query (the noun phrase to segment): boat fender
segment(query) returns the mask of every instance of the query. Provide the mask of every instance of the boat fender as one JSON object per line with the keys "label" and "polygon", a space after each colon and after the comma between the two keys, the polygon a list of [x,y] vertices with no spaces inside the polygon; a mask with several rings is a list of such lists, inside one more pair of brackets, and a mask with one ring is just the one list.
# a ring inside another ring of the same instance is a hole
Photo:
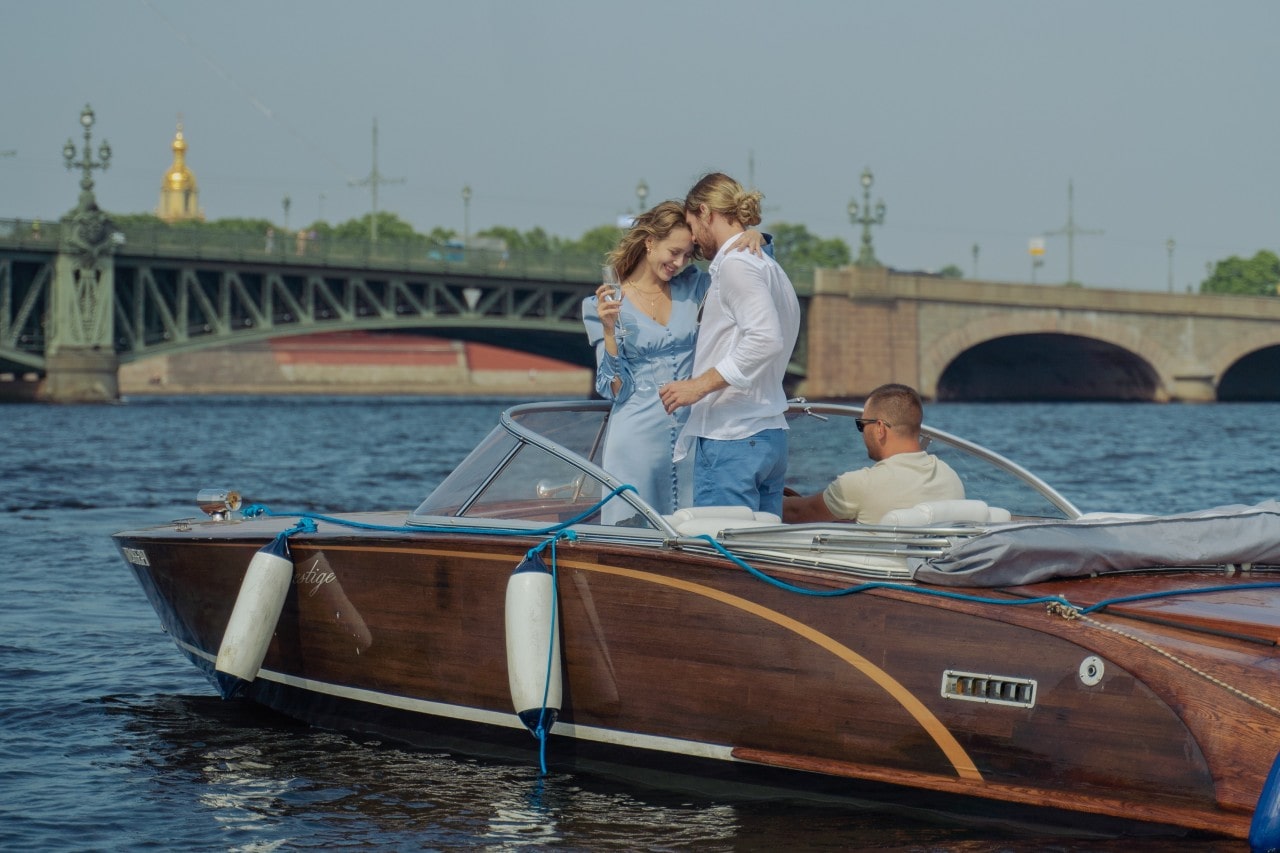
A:
{"label": "boat fender", "polygon": [[1273,763],[1256,805],[1248,836],[1248,840],[1251,853],[1269,853],[1280,850],[1280,753]]}
{"label": "boat fender", "polygon": [[220,645],[215,667],[219,688],[226,699],[256,678],[264,660],[293,578],[294,568],[288,545],[287,534],[281,534],[256,552],[247,569]]}
{"label": "boat fender", "polygon": [[562,697],[561,655],[554,578],[540,554],[532,551],[516,568],[508,581],[505,604],[506,651],[509,683],[514,709],[521,720],[534,735],[541,738],[550,731],[558,716]]}

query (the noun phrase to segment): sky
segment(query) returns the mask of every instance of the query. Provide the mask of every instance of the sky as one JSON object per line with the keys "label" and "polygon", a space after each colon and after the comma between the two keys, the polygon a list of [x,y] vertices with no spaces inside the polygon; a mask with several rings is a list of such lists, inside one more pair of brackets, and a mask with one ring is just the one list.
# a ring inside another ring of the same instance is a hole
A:
{"label": "sky", "polygon": [[[1057,285],[1073,274],[1085,286],[1160,291],[1198,289],[1209,263],[1280,246],[1280,4],[1269,0],[892,0],[733,0],[451,0],[41,0],[0,2],[0,218],[57,219],[76,204],[79,175],[66,169],[61,148],[70,137],[83,148],[79,116],[86,103],[94,109],[93,144],[110,143],[110,167],[94,174],[99,205],[115,213],[154,213],[179,119],[206,218],[264,218],[292,226],[357,218],[372,210],[373,124],[377,122],[378,209],[395,213],[418,229],[540,228],[569,239],[637,210],[639,182],[647,184],[646,206],[683,195],[704,172],[723,171],[763,191],[765,222],[802,224],[818,238],[841,238],[857,252],[861,232],[846,212],[864,168],[872,171],[871,201],[884,200],[885,222],[872,228],[876,256],[894,269],[936,271],[951,264],[983,280],[1032,281],[1030,241],[1043,236],[1046,254],[1034,280]],[[1065,232],[1070,214],[1076,230],[1071,260]]]}

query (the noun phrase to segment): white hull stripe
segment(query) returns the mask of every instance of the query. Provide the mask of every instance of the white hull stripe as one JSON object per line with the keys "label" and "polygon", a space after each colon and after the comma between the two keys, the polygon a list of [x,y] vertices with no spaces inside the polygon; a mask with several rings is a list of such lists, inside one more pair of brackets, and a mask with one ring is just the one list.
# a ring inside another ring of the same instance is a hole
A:
{"label": "white hull stripe", "polygon": [[[307,691],[410,712],[520,730],[526,727],[514,713],[504,713],[417,699],[301,678],[263,668],[258,673],[257,678]],[[579,725],[556,721],[551,734],[586,741],[726,761],[738,761],[732,757],[732,747],[674,738]],[[186,652],[214,663],[216,656],[175,638],[175,643]]]}

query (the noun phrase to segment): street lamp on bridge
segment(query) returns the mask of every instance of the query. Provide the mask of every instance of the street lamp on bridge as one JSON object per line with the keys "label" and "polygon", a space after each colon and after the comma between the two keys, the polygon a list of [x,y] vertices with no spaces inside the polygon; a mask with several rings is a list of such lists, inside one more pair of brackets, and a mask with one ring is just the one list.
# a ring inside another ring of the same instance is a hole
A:
{"label": "street lamp on bridge", "polygon": [[637,215],[643,214],[646,210],[645,203],[647,197],[649,193],[649,188],[645,180],[642,178],[635,189],[639,204]]}
{"label": "street lamp on bridge", "polygon": [[852,225],[862,225],[861,246],[855,265],[861,267],[877,267],[881,265],[874,255],[870,225],[883,225],[886,209],[882,200],[878,200],[873,211],[870,201],[870,189],[874,179],[869,167],[863,170],[860,179],[863,190],[863,204],[859,215],[859,206],[855,198],[851,198],[847,209]]}
{"label": "street lamp on bridge", "polygon": [[113,253],[116,247],[116,227],[95,202],[92,170],[109,168],[111,148],[105,140],[101,142],[94,160],[90,133],[96,117],[87,103],[80,115],[84,138],[82,157],[77,158],[76,144],[69,138],[63,150],[66,168],[81,170],[79,205],[63,219],[46,313],[43,399],[58,402],[100,402],[118,399],[118,357],[114,348],[114,321],[115,301]]}
{"label": "street lamp on bridge", "polygon": [[80,204],[81,209],[87,209],[94,203],[92,171],[96,169],[106,170],[109,166],[112,151],[109,145],[104,139],[98,148],[98,161],[93,161],[91,143],[91,128],[95,120],[95,114],[87,103],[80,115],[80,122],[84,131],[84,145],[82,158],[77,162],[75,142],[69,138],[63,150],[66,167],[70,170],[78,166],[82,169]]}

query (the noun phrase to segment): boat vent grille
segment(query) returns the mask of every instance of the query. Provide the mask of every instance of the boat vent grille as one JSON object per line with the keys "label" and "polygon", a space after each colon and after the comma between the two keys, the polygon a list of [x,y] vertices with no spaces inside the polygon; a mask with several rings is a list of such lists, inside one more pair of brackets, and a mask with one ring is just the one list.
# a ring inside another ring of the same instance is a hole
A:
{"label": "boat vent grille", "polygon": [[1029,708],[1035,707],[1037,681],[1030,679],[948,670],[943,673],[941,694],[944,698]]}

